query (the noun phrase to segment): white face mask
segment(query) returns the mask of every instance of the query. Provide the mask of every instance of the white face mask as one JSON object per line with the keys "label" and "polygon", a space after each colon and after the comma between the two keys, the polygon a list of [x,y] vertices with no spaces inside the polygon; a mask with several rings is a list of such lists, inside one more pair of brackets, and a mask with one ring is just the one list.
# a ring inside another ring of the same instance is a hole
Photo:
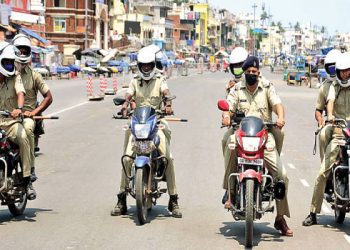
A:
{"label": "white face mask", "polygon": [[339,80],[337,80],[340,86],[344,88],[346,88],[350,86],[350,81],[349,80],[345,81],[342,81],[338,79]]}

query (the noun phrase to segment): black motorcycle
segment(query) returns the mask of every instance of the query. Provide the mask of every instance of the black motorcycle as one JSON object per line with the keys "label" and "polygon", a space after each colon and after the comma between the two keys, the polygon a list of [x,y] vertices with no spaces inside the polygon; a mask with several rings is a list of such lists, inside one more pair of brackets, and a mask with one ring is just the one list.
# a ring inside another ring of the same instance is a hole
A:
{"label": "black motorcycle", "polygon": [[342,224],[345,218],[346,213],[350,212],[350,198],[349,194],[350,188],[350,128],[350,122],[342,119],[335,119],[333,126],[337,127],[342,129],[343,138],[338,138],[338,143],[340,150],[335,163],[333,164],[331,173],[328,179],[325,194],[325,198],[327,202],[331,204],[331,206],[335,213],[335,218],[336,222]]}

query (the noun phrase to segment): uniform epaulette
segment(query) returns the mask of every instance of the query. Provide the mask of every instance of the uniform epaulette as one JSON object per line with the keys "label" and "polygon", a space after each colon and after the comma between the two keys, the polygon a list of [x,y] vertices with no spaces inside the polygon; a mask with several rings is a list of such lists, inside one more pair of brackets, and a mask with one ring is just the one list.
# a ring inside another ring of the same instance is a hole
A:
{"label": "uniform epaulette", "polygon": [[268,88],[273,85],[271,82],[267,81],[263,81],[262,83],[263,87]]}

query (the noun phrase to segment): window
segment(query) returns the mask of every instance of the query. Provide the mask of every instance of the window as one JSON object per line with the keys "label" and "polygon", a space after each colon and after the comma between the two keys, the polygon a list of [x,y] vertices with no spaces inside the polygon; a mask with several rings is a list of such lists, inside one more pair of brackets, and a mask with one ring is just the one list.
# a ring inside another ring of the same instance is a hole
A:
{"label": "window", "polygon": [[54,7],[66,7],[66,0],[54,0]]}
{"label": "window", "polygon": [[65,18],[55,18],[54,21],[54,32],[66,32],[66,22]]}

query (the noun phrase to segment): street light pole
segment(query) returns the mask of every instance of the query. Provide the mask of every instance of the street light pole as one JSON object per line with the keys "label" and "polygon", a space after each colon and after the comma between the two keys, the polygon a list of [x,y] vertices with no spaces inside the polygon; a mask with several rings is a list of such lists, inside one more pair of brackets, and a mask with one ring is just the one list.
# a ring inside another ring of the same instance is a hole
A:
{"label": "street light pole", "polygon": [[255,57],[255,49],[256,43],[255,28],[255,10],[257,7],[257,6],[254,2],[254,5],[252,6],[254,10],[254,21],[253,28],[254,26],[253,31],[253,54]]}
{"label": "street light pole", "polygon": [[88,22],[87,7],[88,9],[87,5],[88,1],[86,0],[85,1],[85,49],[89,48],[88,47]]}

